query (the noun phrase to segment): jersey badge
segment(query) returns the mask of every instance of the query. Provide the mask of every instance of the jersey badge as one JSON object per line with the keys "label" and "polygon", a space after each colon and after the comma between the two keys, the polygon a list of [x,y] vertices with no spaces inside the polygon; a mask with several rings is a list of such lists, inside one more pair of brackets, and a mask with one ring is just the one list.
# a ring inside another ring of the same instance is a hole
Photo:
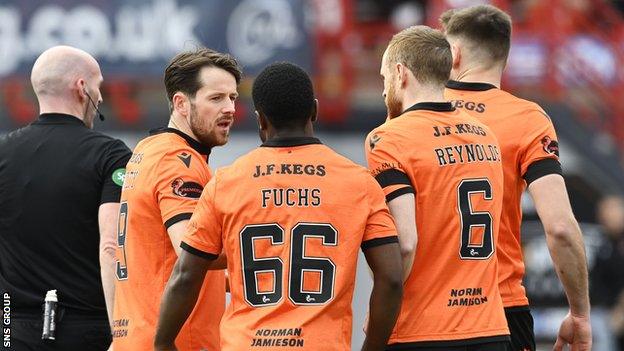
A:
{"label": "jersey badge", "polygon": [[171,185],[174,194],[178,196],[187,198],[198,199],[201,195],[203,188],[200,184],[191,181],[189,182],[184,181],[182,178],[176,178]]}
{"label": "jersey badge", "polygon": [[124,168],[118,168],[120,169],[116,169],[112,174],[112,179],[115,184],[121,187],[123,184],[125,179],[126,169]]}
{"label": "jersey badge", "polygon": [[549,136],[544,136],[541,141],[543,146],[544,151],[550,154],[554,154],[559,157],[559,150],[558,143],[556,140],[552,140]]}

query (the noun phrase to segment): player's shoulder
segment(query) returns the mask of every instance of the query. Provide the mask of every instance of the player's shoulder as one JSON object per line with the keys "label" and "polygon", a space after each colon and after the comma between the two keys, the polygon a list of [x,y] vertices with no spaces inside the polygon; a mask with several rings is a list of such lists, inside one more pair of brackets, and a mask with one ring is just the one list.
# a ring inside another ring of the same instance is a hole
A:
{"label": "player's shoulder", "polygon": [[265,164],[268,160],[261,147],[258,147],[237,158],[230,164],[225,166],[219,167],[214,173],[213,178],[219,183],[224,183],[230,181],[234,181],[235,183],[239,183],[245,178],[249,176],[249,171],[254,169],[256,165],[264,162]]}
{"label": "player's shoulder", "polygon": [[[494,133],[489,125],[480,118],[464,110],[460,109],[456,109],[457,115],[456,113],[456,118],[461,122],[468,123],[474,128],[475,126],[478,130],[477,135],[485,136],[494,135]],[[485,134],[482,133],[485,132]]]}
{"label": "player's shoulder", "polygon": [[403,138],[407,137],[408,131],[412,129],[406,125],[409,122],[419,122],[416,118],[410,121],[410,116],[400,116],[395,118],[386,120],[385,122],[368,133],[366,140],[366,143],[371,151],[383,138],[384,144],[393,143],[400,143]]}
{"label": "player's shoulder", "polygon": [[180,167],[191,169],[195,165],[207,166],[201,154],[192,146],[172,133],[155,133],[139,141],[133,152],[134,156],[139,155],[142,160],[149,160],[150,163],[159,164],[168,162],[175,163],[179,163]]}
{"label": "player's shoulder", "polygon": [[533,101],[519,97],[509,92],[504,90],[500,90],[501,94],[505,99],[504,103],[506,108],[514,109],[514,112],[521,112],[523,117],[532,119],[537,122],[541,120],[546,122],[551,123],[551,119],[542,107],[537,103]]}
{"label": "player's shoulder", "polygon": [[322,162],[325,167],[326,173],[336,184],[341,184],[344,188],[353,189],[360,189],[365,192],[371,184],[377,184],[372,176],[370,171],[365,167],[348,158],[327,146],[327,152],[324,153]]}

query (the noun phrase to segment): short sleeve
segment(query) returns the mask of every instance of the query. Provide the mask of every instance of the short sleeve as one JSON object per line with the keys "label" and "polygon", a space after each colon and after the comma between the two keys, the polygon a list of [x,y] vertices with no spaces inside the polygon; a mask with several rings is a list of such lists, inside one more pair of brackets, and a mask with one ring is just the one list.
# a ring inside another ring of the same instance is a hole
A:
{"label": "short sleeve", "polygon": [[193,254],[210,259],[216,258],[222,252],[222,222],[215,206],[216,180],[214,177],[206,187],[198,202],[188,227],[188,232],[182,241],[181,247],[185,250]]}
{"label": "short sleeve", "polygon": [[167,154],[160,160],[157,170],[159,172],[155,191],[163,223],[167,229],[174,224],[184,220],[190,219],[205,186],[209,179],[209,174],[203,160],[194,160],[197,156],[185,150],[180,151]]}
{"label": "short sleeve", "polygon": [[525,131],[520,153],[519,162],[520,172],[525,180],[529,183],[543,176],[550,174],[561,174],[561,167],[559,161],[559,147],[555,130],[550,118],[540,109],[533,109],[527,115],[528,123],[525,123],[529,128]]}
{"label": "short sleeve", "polygon": [[363,250],[373,247],[390,243],[398,242],[397,232],[395,224],[386,204],[384,194],[382,190],[372,177],[366,174],[366,186],[369,209],[369,214],[361,246]]}
{"label": "short sleeve", "polygon": [[110,143],[106,149],[103,164],[102,173],[104,178],[100,200],[100,204],[115,202],[120,202],[121,192],[125,175],[125,168],[132,154],[129,148],[120,140],[114,139]]}
{"label": "short sleeve", "polygon": [[399,156],[400,152],[392,141],[390,135],[381,131],[375,130],[367,137],[365,149],[368,167],[370,171],[383,190],[387,202],[401,195],[408,193],[415,193],[414,188],[408,176],[405,171]]}

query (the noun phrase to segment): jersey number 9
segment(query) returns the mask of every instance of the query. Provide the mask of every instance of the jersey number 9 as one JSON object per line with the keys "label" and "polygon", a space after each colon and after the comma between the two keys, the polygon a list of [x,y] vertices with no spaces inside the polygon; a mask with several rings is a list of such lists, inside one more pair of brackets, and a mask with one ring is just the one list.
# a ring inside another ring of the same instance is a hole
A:
{"label": "jersey number 9", "polygon": [[125,245],[127,229],[128,213],[128,206],[127,202],[122,202],[120,205],[119,218],[117,234],[117,244],[121,249],[123,253],[123,263],[117,259],[116,264],[116,276],[118,280],[126,280],[128,277],[128,270],[126,264],[126,258]]}

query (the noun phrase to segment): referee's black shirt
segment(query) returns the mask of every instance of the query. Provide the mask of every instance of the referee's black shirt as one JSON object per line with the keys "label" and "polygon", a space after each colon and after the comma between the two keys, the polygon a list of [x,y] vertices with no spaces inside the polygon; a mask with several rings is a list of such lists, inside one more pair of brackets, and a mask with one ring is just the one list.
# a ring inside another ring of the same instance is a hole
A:
{"label": "referee's black shirt", "polygon": [[101,204],[109,202],[119,202],[125,167],[132,153],[124,143],[89,129],[78,118],[63,114],[42,114],[35,122],[0,138],[0,294],[9,293],[14,312],[36,310],[42,305],[47,290],[58,289],[59,305],[106,318],[106,310],[100,275],[98,209]]}

